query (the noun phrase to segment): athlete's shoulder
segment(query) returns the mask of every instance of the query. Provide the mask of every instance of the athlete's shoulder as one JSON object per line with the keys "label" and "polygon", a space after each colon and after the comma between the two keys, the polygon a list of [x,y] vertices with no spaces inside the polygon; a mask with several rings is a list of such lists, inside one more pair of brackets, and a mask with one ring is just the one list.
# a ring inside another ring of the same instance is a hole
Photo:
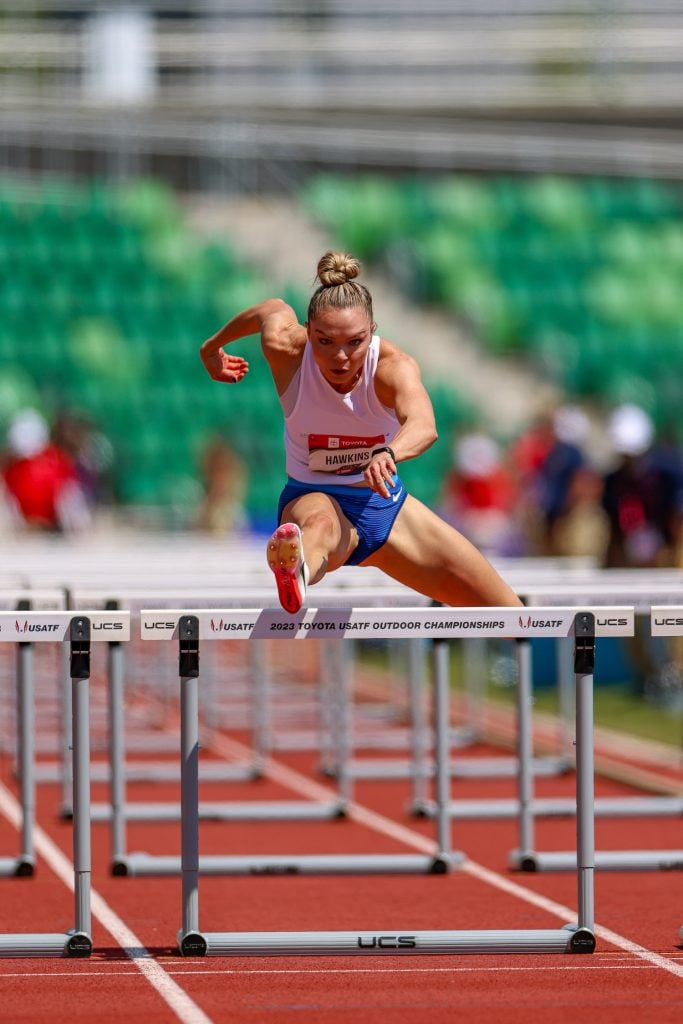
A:
{"label": "athlete's shoulder", "polygon": [[386,380],[395,379],[396,375],[403,377],[420,376],[419,366],[416,360],[408,353],[387,339],[380,337],[379,342],[379,354],[377,368],[377,375]]}
{"label": "athlete's shoulder", "polygon": [[272,299],[264,303],[264,313],[261,334],[263,348],[266,354],[276,354],[280,356],[300,356],[305,346],[307,335],[305,327],[299,323],[294,309],[281,299]]}

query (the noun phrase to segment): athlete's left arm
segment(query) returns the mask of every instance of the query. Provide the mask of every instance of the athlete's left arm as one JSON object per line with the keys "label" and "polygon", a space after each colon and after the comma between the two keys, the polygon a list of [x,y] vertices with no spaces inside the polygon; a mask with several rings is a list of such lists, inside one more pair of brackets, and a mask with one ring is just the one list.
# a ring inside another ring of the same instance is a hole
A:
{"label": "athlete's left arm", "polygon": [[412,357],[383,341],[383,345],[375,379],[376,394],[383,405],[394,410],[400,426],[391,444],[395,457],[395,462],[387,452],[381,452],[372,458],[365,472],[367,483],[376,491],[387,497],[389,493],[386,485],[396,472],[396,463],[416,457],[430,447],[438,438],[432,404],[422,382],[418,364]]}

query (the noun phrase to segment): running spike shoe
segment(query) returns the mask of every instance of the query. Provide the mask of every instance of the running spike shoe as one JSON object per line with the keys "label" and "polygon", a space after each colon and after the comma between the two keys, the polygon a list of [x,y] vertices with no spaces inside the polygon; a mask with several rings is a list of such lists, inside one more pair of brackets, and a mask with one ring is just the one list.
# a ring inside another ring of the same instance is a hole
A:
{"label": "running spike shoe", "polygon": [[296,614],[304,604],[309,573],[304,559],[301,530],[295,523],[285,523],[278,527],[270,538],[267,547],[267,561],[274,574],[280,602],[283,608],[291,614]]}

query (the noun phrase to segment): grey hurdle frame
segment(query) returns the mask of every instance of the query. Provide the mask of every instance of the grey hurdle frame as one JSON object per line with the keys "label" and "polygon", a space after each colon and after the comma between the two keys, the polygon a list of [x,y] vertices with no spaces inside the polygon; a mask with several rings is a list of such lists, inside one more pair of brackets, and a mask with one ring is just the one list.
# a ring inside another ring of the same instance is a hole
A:
{"label": "grey hurdle frame", "polygon": [[[535,849],[534,830],[534,816],[543,802],[533,799],[533,780],[524,778],[524,796],[520,781],[519,816],[519,848],[510,852],[509,863],[512,868],[531,872],[572,871],[576,869],[576,854],[571,851],[539,851]],[[595,851],[595,868],[601,871],[662,871],[683,870],[683,848],[673,849],[656,849]],[[646,796],[601,798],[595,801],[595,816],[616,817],[623,816],[646,817],[668,816],[679,817],[683,814],[683,796]],[[683,635],[683,607],[651,605],[651,600],[663,592],[643,586],[639,589],[629,585],[631,596],[639,601],[634,607],[635,614],[648,615],[650,632],[654,636],[670,636]],[[610,589],[588,586],[588,593],[598,602],[615,597],[615,586]],[[595,613],[604,615],[609,610],[598,606]],[[519,717],[530,718],[528,711],[522,711]],[[562,802],[556,801],[555,814],[560,809]],[[524,700],[530,702],[530,695],[525,695]],[[577,706],[581,696],[577,691]],[[545,805],[552,805],[552,801],[546,801]]]}
{"label": "grey hurdle frame", "polygon": [[[114,642],[109,644],[109,703],[110,743],[109,758],[110,804],[93,804],[90,815],[93,821],[111,821],[111,871],[116,876],[136,875],[141,873],[170,874],[180,873],[180,857],[150,857],[144,853],[127,850],[127,821],[166,822],[180,820],[181,810],[179,803],[128,801],[126,797],[125,740],[123,713],[123,649]],[[334,711],[340,769],[336,778],[337,792],[334,798],[326,801],[278,800],[203,802],[198,807],[200,820],[231,822],[256,821],[324,821],[344,818],[352,793],[352,781],[348,769],[350,758],[350,742],[348,661],[341,650],[329,651],[328,663],[335,676],[338,694]],[[254,676],[253,699],[255,759],[252,765],[242,766],[221,765],[214,774],[202,766],[201,781],[244,781],[258,778],[261,773],[259,766],[270,751],[264,737],[263,709],[268,699],[266,671],[261,644],[252,644],[251,668]],[[74,591],[75,602],[105,603],[114,607],[126,604],[134,619],[145,613],[141,607],[144,591],[128,591],[112,598],[111,591]],[[270,590],[253,590],[235,595],[215,594],[229,605],[249,601],[262,603],[272,596]],[[164,623],[171,592],[147,591],[146,598],[163,602],[153,612]],[[178,766],[166,764],[147,777],[173,779],[178,778]],[[232,858],[222,870],[220,857],[212,861],[212,870],[221,873],[233,867]],[[362,600],[360,591],[351,591],[346,599]],[[191,596],[197,600],[202,595],[198,592]]]}
{"label": "grey hurdle frame", "polygon": [[0,613],[0,641],[24,643],[28,637],[31,642],[68,641],[70,648],[70,668],[72,703],[74,920],[74,927],[62,933],[14,933],[0,935],[0,957],[89,957],[92,951],[90,893],[91,881],[89,695],[91,640],[110,639],[113,631],[121,640],[130,638],[128,613],[105,614],[101,613],[43,612],[21,611],[21,613]]}
{"label": "grey hurdle frame", "polygon": [[[21,640],[16,633],[17,643],[15,668],[16,708],[16,768],[19,781],[19,798],[22,815],[20,850],[17,857],[0,857],[0,877],[19,876],[31,876],[35,869],[35,857],[33,835],[35,820],[35,799],[36,777],[35,764],[34,659],[33,643],[29,640]],[[63,609],[63,599],[60,591],[0,591],[0,608],[13,608],[20,614],[30,610]]]}
{"label": "grey hurdle frame", "polygon": [[[434,669],[433,673],[437,768],[436,775],[437,802],[446,805],[449,785],[447,730],[448,708],[447,639],[472,634],[519,638],[523,651],[532,635],[575,635],[575,669],[577,676],[577,802],[579,806],[577,837],[578,924],[553,929],[468,931],[419,931],[390,927],[379,930],[346,932],[201,932],[199,924],[199,875],[210,869],[210,859],[199,857],[198,780],[198,704],[200,640],[212,638],[206,613],[178,612],[176,627],[168,635],[178,640],[181,696],[181,802],[182,926],[178,935],[179,950],[186,956],[225,955],[326,955],[420,953],[451,953],[592,952],[594,948],[594,836],[592,750],[592,692],[596,621],[594,612],[552,608],[537,629],[513,608],[466,609],[304,609],[295,618],[277,610],[245,610],[220,613],[241,626],[245,639],[273,633],[287,639],[314,638],[317,629],[343,637],[353,629],[368,628],[368,635],[390,637],[398,635],[426,636],[433,640]],[[438,857],[447,858],[450,842],[450,817],[444,813],[437,820]],[[622,608],[616,635],[628,635],[633,626],[633,608]],[[367,858],[361,870],[390,872],[389,858]],[[614,635],[609,625],[602,625],[599,635]]]}

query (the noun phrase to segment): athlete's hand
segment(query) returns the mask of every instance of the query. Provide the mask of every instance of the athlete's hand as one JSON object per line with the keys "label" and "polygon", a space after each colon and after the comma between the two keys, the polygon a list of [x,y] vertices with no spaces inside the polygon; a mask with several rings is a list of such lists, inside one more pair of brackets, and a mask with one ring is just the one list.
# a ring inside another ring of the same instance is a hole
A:
{"label": "athlete's hand", "polygon": [[390,497],[389,485],[393,485],[395,476],[397,472],[395,462],[387,451],[381,451],[372,457],[364,472],[365,480],[372,490],[386,498]]}
{"label": "athlete's hand", "polygon": [[200,357],[210,377],[214,380],[231,384],[237,383],[243,379],[249,369],[248,362],[241,357],[227,354],[222,348],[211,354],[206,354],[200,350]]}

